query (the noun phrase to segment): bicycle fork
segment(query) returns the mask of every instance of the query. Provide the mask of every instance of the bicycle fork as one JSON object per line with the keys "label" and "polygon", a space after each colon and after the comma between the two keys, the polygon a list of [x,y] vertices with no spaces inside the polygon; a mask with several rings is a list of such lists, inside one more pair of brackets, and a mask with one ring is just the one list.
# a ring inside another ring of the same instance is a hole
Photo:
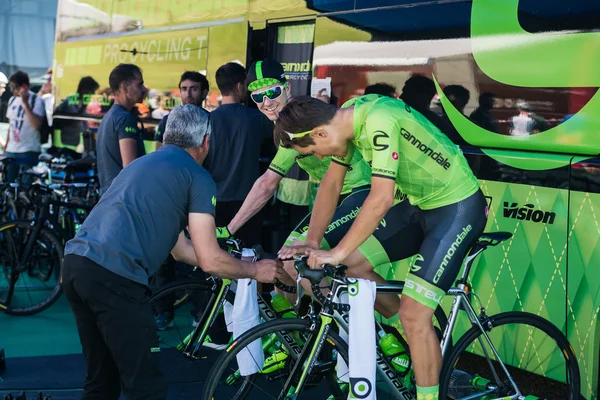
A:
{"label": "bicycle fork", "polygon": [[223,281],[219,290],[217,293],[212,293],[208,304],[212,304],[212,307],[207,307],[200,318],[198,323],[192,332],[177,346],[178,350],[182,351],[185,356],[194,359],[199,358],[196,356],[206,337],[209,329],[212,325],[217,317],[219,311],[225,302],[227,293],[230,289],[230,281]]}
{"label": "bicycle fork", "polygon": [[[326,340],[333,321],[332,317],[324,314],[320,314],[321,321],[319,330],[314,340],[313,346],[304,346],[304,347],[295,364],[291,371],[289,376],[278,398],[279,399],[291,400],[296,398],[303,388],[309,375],[317,360],[320,352]],[[292,386],[294,379],[300,368],[303,368],[302,373],[296,386]],[[316,322],[314,322],[312,328],[316,329]],[[307,351],[308,353],[308,358],[304,361]]]}

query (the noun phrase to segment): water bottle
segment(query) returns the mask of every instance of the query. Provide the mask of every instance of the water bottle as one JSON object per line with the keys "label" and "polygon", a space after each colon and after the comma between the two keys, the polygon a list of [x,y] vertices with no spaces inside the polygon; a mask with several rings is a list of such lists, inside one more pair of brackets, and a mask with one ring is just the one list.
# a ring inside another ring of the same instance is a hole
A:
{"label": "water bottle", "polygon": [[386,333],[382,329],[379,333],[380,338],[379,345],[386,357],[392,357],[391,362],[392,366],[402,375],[406,374],[410,367],[410,359],[404,347],[394,335],[390,333]]}
{"label": "water bottle", "polygon": [[278,294],[273,291],[271,293],[271,305],[276,313],[282,318],[297,318],[297,314],[294,309],[292,305],[286,297],[282,294]]}

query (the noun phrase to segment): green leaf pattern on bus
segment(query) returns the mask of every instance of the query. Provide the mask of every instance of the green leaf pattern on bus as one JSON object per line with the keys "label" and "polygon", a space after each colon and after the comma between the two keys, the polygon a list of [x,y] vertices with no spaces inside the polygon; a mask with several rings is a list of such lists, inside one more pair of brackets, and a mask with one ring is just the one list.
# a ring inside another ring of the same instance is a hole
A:
{"label": "green leaf pattern on bus", "polygon": [[[594,32],[587,33],[535,34],[529,33],[522,28],[518,19],[519,0],[473,0],[471,19],[471,40],[473,55],[478,66],[488,77],[504,84],[525,87],[600,87],[600,75],[596,71],[600,64],[600,33]],[[533,135],[518,137],[502,135],[480,128],[459,112],[444,94],[434,75],[434,80],[444,109],[455,128],[468,143],[489,148],[504,148],[550,152],[596,155],[600,153],[600,143],[596,136],[600,129],[600,93],[596,94],[579,112],[566,121],[546,131]],[[522,165],[523,160],[503,158],[503,162],[515,168],[532,169],[530,164]],[[534,169],[543,170],[557,167],[556,162],[546,163],[541,161]],[[483,151],[491,157],[498,158],[484,147]],[[565,160],[563,165],[570,163]]]}

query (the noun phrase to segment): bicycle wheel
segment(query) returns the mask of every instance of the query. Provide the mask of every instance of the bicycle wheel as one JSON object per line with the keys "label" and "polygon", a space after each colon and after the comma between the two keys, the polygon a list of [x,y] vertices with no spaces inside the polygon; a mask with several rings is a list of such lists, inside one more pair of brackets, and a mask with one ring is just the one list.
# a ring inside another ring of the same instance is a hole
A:
{"label": "bicycle wheel", "polygon": [[486,328],[486,333],[507,369],[509,375],[503,370],[502,365],[495,357],[492,349],[479,328],[475,326],[468,331],[457,341],[442,368],[440,386],[440,398],[451,399],[460,399],[469,395],[489,393],[489,398],[517,395],[517,391],[511,382],[511,377],[524,399],[528,395],[541,399],[579,400],[580,376],[578,364],[569,342],[559,329],[546,320],[536,315],[523,312],[507,312],[489,317],[489,324],[483,324]]}
{"label": "bicycle wheel", "polygon": [[[231,345],[215,362],[208,376],[202,399],[223,399],[240,400],[258,396],[262,399],[277,399],[295,365],[300,362],[299,368],[294,375],[296,381],[302,372],[302,366],[316,338],[319,328],[308,319],[279,319],[256,326],[234,341]],[[295,399],[326,398],[332,393],[334,399],[347,399],[348,393],[344,384],[338,381],[336,371],[336,358],[341,357],[347,361],[348,357],[348,346],[334,331],[330,330],[319,354],[318,359],[307,379],[304,389]],[[260,372],[242,377],[238,369],[237,356],[256,340],[261,340],[266,361],[262,364],[250,355],[248,361]],[[287,342],[293,351],[284,350],[281,340]],[[290,356],[292,351],[294,356]]]}
{"label": "bicycle wheel", "polygon": [[[192,357],[183,353],[184,347],[199,321],[206,321],[214,307],[214,299],[211,303],[211,298],[219,292],[220,286],[216,285],[211,281],[205,280],[187,280],[168,284],[156,291],[150,299],[150,303],[154,312],[157,323],[157,330],[161,351],[160,360],[161,368],[169,381],[186,381],[195,382],[210,366],[210,359],[216,358],[215,352],[222,349],[229,341],[230,335],[226,328],[221,310],[217,310],[217,318],[208,331],[209,337],[205,339],[200,351]],[[225,297],[227,302],[233,304],[235,294],[230,290]]]}
{"label": "bicycle wheel", "polygon": [[62,292],[60,281],[60,273],[63,256],[63,244],[54,233],[45,227],[40,232],[33,245],[28,259],[23,265],[19,266],[26,245],[35,228],[30,221],[11,221],[0,225],[0,267],[4,271],[0,276],[0,304],[4,304],[5,312],[12,315],[32,315],[40,312],[51,306],[58,298]]}

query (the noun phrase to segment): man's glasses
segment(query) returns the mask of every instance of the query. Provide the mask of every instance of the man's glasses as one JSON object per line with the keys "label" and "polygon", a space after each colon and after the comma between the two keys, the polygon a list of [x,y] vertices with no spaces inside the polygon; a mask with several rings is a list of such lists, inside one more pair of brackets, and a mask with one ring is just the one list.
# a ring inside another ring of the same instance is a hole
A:
{"label": "man's glasses", "polygon": [[252,100],[256,103],[259,104],[263,103],[265,97],[271,100],[275,100],[281,96],[283,92],[283,88],[285,87],[285,82],[283,84],[269,88],[259,92],[253,93],[251,95]]}

